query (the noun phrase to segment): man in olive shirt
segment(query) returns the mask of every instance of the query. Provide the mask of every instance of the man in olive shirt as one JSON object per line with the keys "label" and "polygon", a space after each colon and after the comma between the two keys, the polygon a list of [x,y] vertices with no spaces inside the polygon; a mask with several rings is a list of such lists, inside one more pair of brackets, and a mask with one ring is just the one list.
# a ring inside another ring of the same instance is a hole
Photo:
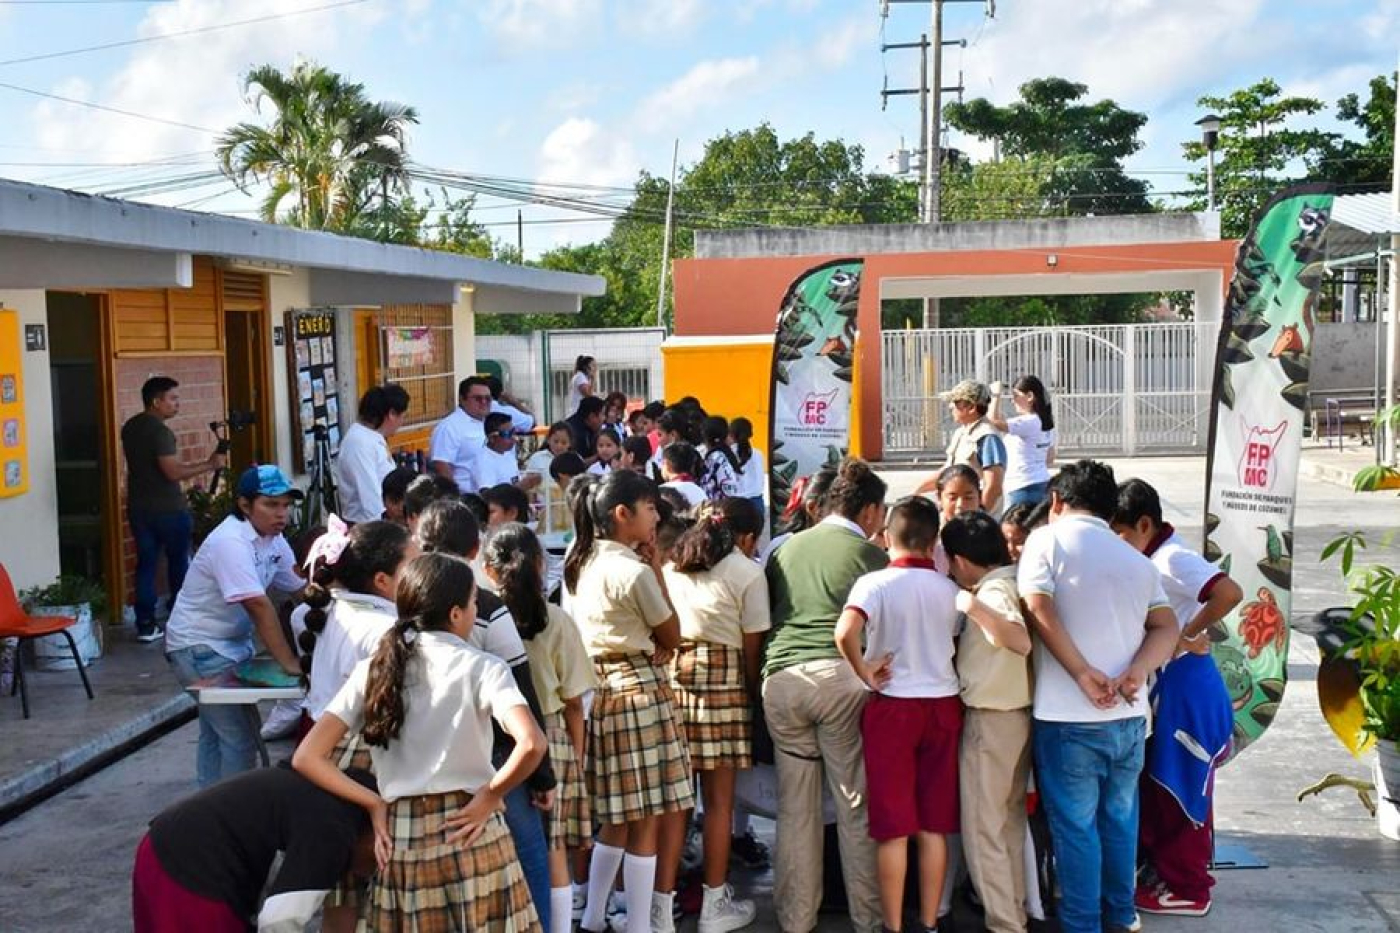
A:
{"label": "man in olive shirt", "polygon": [[135,612],[138,641],[148,643],[157,640],[161,634],[155,622],[155,575],[161,552],[166,555],[169,603],[172,607],[189,565],[192,519],[181,482],[224,466],[225,456],[216,452],[204,461],[187,465],[178,459],[176,437],[165,423],[180,413],[180,397],[176,380],[158,375],[145,381],[141,391],[144,410],[127,421],[122,427],[121,438],[128,470],[128,517],[137,551]]}

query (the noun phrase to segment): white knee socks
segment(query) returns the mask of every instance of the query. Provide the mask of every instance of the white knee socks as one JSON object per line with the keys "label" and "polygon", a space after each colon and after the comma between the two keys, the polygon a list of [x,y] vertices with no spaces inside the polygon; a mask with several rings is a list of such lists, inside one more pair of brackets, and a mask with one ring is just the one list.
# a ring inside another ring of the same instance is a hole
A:
{"label": "white knee socks", "polygon": [[550,903],[551,909],[551,924],[548,933],[571,933],[573,925],[572,918],[572,888],[568,885],[561,887],[551,887]]}
{"label": "white knee socks", "polygon": [[651,915],[657,860],[656,856],[638,856],[628,853],[623,860],[623,875],[628,922],[628,933],[651,933]]}
{"label": "white knee socks", "polygon": [[[593,847],[590,863],[587,900],[580,926],[588,931],[602,931],[605,924],[605,912],[609,895],[614,885],[618,870],[623,861],[624,850],[596,842]],[[651,891],[648,884],[648,898]]]}

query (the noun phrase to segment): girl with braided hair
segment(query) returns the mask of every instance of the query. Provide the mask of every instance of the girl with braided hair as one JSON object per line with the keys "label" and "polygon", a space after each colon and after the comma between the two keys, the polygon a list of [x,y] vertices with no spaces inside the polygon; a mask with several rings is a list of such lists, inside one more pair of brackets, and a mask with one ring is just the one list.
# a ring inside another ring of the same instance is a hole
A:
{"label": "girl with braided hair", "polygon": [[[397,620],[380,641],[373,658],[360,664],[296,752],[292,765],[319,787],[364,807],[371,814],[379,872],[369,891],[368,930],[443,929],[538,931],[541,927],[501,810],[506,793],[525,779],[545,755],[546,742],[504,662],[469,647],[466,639],[475,621],[475,579],[467,562],[445,554],[425,554],[413,560],[403,572],[396,594]],[[347,733],[361,731],[370,748],[380,790],[377,794],[345,775],[331,760],[332,751]],[[492,767],[492,718],[514,739],[513,750],[499,769]]]}

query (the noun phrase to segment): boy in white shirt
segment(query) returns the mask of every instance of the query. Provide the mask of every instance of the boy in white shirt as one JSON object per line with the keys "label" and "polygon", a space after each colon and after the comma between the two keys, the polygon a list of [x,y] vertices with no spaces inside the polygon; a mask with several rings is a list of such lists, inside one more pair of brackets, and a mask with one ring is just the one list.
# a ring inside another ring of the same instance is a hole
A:
{"label": "boy in white shirt", "polygon": [[1229,750],[1233,728],[1233,709],[1228,691],[1209,651],[1208,629],[1225,617],[1243,598],[1242,588],[1218,567],[1187,546],[1163,518],[1160,499],[1154,487],[1137,478],[1120,485],[1112,527],[1119,537],[1149,558],[1161,573],[1163,586],[1180,631],[1175,658],[1160,671],[1151,691],[1155,735],[1147,741],[1144,773],[1140,785],[1141,814],[1139,835],[1140,859],[1146,870],[1134,896],[1137,909],[1148,913],[1199,917],[1209,913],[1211,902],[1213,772]]}
{"label": "boy in white shirt", "polygon": [[862,713],[862,736],[868,788],[870,835],[878,842],[877,870],[884,930],[901,931],[908,837],[917,836],[920,866],[920,928],[936,931],[947,855],[945,835],[959,830],[958,750],[963,707],[953,657],[960,612],[965,612],[1000,643],[1031,649],[1027,630],[994,612],[933,567],[932,554],[938,540],[939,510],[932,502],[918,496],[903,499],[890,510],[887,526],[891,560],[889,567],[857,579],[834,633],[839,651],[872,693]]}
{"label": "boy in white shirt", "polygon": [[1138,808],[1137,783],[1143,766],[1147,703],[1144,689],[1149,673],[1171,658],[1178,632],[1156,567],[1115,535],[1108,524],[1117,506],[1117,485],[1110,467],[1083,459],[1062,469],[1051,482],[1050,521],[1028,537],[1018,569],[1018,586],[1037,637],[1034,656],[1033,743],[1037,782],[1048,813],[1061,891],[1060,923],[1064,933],[1087,933],[1136,929],[1139,923],[1134,905]]}

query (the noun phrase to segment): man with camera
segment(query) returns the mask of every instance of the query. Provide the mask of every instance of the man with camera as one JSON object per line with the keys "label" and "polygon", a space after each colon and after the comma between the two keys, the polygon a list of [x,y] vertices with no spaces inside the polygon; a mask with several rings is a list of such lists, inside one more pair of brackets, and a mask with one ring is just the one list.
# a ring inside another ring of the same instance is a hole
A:
{"label": "man with camera", "polygon": [[401,426],[410,403],[409,394],[399,384],[372,386],[360,399],[355,423],[350,427],[341,443],[334,467],[334,475],[340,498],[340,516],[349,522],[356,523],[379,520],[384,512],[382,480],[395,467],[386,442]]}
{"label": "man with camera", "polygon": [[161,375],[148,379],[141,388],[143,411],[129,419],[122,427],[121,439],[127,466],[127,497],[128,519],[136,545],[137,559],[134,608],[138,641],[149,643],[162,637],[155,620],[156,596],[155,586],[156,570],[162,552],[166,556],[169,605],[173,606],[188,569],[193,521],[181,483],[224,466],[225,452],[219,449],[203,462],[183,463],[177,455],[177,439],[166,423],[180,413],[178,381]]}

